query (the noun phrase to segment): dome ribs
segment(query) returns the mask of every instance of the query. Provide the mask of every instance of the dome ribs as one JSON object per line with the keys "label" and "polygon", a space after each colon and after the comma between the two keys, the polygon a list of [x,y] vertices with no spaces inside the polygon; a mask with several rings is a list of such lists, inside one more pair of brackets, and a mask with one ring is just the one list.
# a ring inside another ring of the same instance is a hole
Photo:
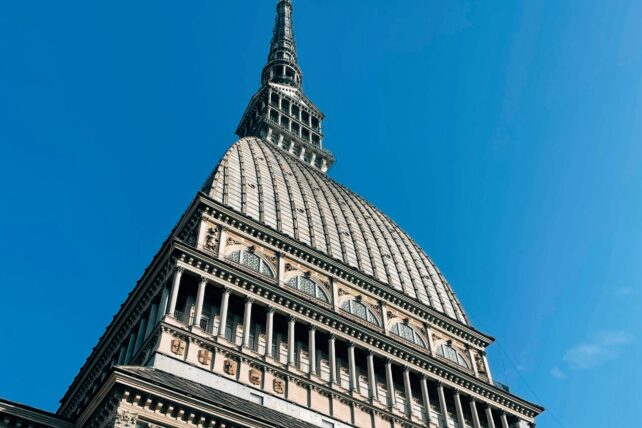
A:
{"label": "dome ribs", "polygon": [[212,197],[232,209],[269,226],[276,224],[276,229],[286,235],[324,253],[421,303],[430,307],[452,319],[468,325],[468,321],[461,305],[450,286],[431,260],[412,239],[387,216],[358,195],[287,153],[281,148],[254,137],[245,137],[230,148],[211,176],[210,191]]}
{"label": "dome ribs", "polygon": [[[358,268],[363,272],[370,275],[372,274],[372,267],[369,258],[364,258],[363,253],[368,251],[364,244],[365,252],[361,249],[359,244],[364,242],[365,238],[352,210],[345,209],[348,203],[341,193],[339,185],[334,188],[330,188],[334,197],[337,201],[345,222],[348,228],[349,236],[356,254]],[[358,240],[359,237],[354,226],[356,224],[361,236],[361,241]],[[368,262],[366,266],[365,260]],[[347,237],[344,233],[343,235]]]}
{"label": "dome ribs", "polygon": [[[322,178],[315,174],[314,177],[316,182],[328,203],[328,206],[332,213],[335,220],[336,234],[340,242],[343,253],[344,261],[347,265],[355,267],[359,265],[358,255],[354,247],[354,242],[351,240],[345,239],[345,233],[351,234],[349,226],[347,224],[347,220],[339,202],[336,197],[336,196],[328,184],[329,180],[324,177]],[[340,216],[337,212],[336,206],[339,207]]]}
{"label": "dome ribs", "polygon": [[[302,185],[306,184],[307,187],[307,182],[301,180],[301,164],[292,159],[286,158],[289,169],[293,172],[294,178],[298,184],[297,189],[299,191],[301,202],[302,200],[304,206],[303,211],[301,214],[305,214],[308,229],[310,244],[313,248],[317,248],[315,237],[314,224],[314,220],[312,216],[312,211],[309,204],[306,190],[308,189]],[[296,167],[297,173],[294,173],[294,171]],[[297,210],[301,210],[300,206]]]}
{"label": "dome ribs", "polygon": [[[377,261],[375,256],[378,256],[381,262],[381,250],[377,243],[373,248],[371,241],[377,242],[374,236],[371,224],[364,213],[363,208],[360,204],[355,203],[354,197],[352,193],[348,191],[342,186],[337,185],[338,192],[342,193],[344,200],[352,207],[351,211],[355,217],[356,222],[360,229],[369,259],[372,270],[372,276],[378,279],[378,271],[382,270],[380,266],[378,269]],[[381,264],[386,275],[386,280],[389,281],[388,272],[385,271],[385,266],[382,261]],[[356,220],[357,213],[362,221]],[[365,227],[368,227],[367,231],[369,234],[366,233]]]}
{"label": "dome ribs", "polygon": [[442,312],[445,311],[443,302],[440,298],[437,289],[430,276],[430,272],[427,265],[432,263],[426,259],[422,252],[417,248],[415,243],[396,226],[396,224],[392,223],[397,234],[404,243],[414,262],[419,280],[423,286],[423,290],[431,306],[436,308],[441,307]]}
{"label": "dome ribs", "polygon": [[273,173],[275,193],[278,195],[280,210],[281,227],[279,230],[287,235],[294,237],[294,226],[292,214],[291,200],[289,196],[285,179],[285,175],[278,160],[279,154],[266,145],[269,149],[265,151],[269,154],[269,163],[271,163],[271,169]]}
{"label": "dome ribs", "polygon": [[306,216],[299,216],[298,210],[304,205],[300,193],[296,191],[298,190],[293,188],[292,181],[296,182],[297,185],[299,180],[296,180],[295,175],[287,159],[279,154],[275,153],[275,157],[283,174],[288,196],[289,196],[293,226],[294,226],[294,238],[306,244],[311,246],[309,231]]}
{"label": "dome ribs", "polygon": [[[402,288],[405,294],[409,295],[410,297],[417,298],[415,289],[410,272],[410,268],[406,260],[403,256],[401,249],[393,236],[388,226],[382,221],[382,217],[380,212],[369,205],[369,209],[375,220],[379,225],[383,232],[384,238],[387,244],[389,252],[395,264],[401,283]],[[400,267],[399,257],[401,257],[405,270]]]}
{"label": "dome ribs", "polygon": [[[314,182],[313,193],[323,195],[323,198],[318,197],[320,212],[323,213],[323,218],[326,219],[324,232],[326,236],[327,246],[332,250],[328,253],[330,256],[340,260],[346,260],[346,251],[339,234],[339,228],[338,223],[334,209],[329,203],[325,191],[318,182],[316,173],[303,169],[306,173],[309,179]],[[338,251],[334,249],[333,243],[339,242]],[[329,212],[330,216],[325,215]]]}
{"label": "dome ribs", "polygon": [[227,161],[227,156],[224,156],[208,179],[203,187],[203,192],[209,195],[213,199],[223,203],[224,197],[225,169],[226,169],[225,165]]}
{"label": "dome ribs", "polygon": [[318,187],[314,186],[312,182],[311,174],[307,168],[300,168],[302,175],[305,179],[308,187],[310,190],[311,194],[314,199],[316,208],[318,212],[321,224],[321,229],[324,245],[326,249],[327,254],[332,255],[332,250],[331,241],[329,238],[329,227],[325,212],[322,208],[322,205],[314,188],[318,189]]}
{"label": "dome ribs", "polygon": [[271,162],[268,160],[268,156],[266,154],[266,147],[261,144],[255,144],[261,152],[264,162],[264,164],[267,169],[269,173],[271,185],[270,189],[265,191],[270,191],[272,194],[274,202],[274,211],[276,223],[276,229],[282,232],[282,217],[281,206],[279,198],[279,194],[277,190],[277,184],[275,179],[275,175],[273,170]]}
{"label": "dome ribs", "polygon": [[[257,164],[257,157],[254,151],[253,144],[247,144],[249,151],[250,151],[254,169],[254,175],[256,179],[256,184],[257,188],[255,189],[258,197],[258,212],[259,216],[258,218],[261,223],[265,223],[265,217],[264,198],[262,178],[261,171]],[[250,187],[251,189],[251,182]]]}
{"label": "dome ribs", "polygon": [[240,163],[239,160],[239,145],[234,146],[233,150],[229,151],[229,156],[227,160],[226,171],[226,186],[225,186],[227,197],[227,204],[237,212],[242,212],[242,199]]}

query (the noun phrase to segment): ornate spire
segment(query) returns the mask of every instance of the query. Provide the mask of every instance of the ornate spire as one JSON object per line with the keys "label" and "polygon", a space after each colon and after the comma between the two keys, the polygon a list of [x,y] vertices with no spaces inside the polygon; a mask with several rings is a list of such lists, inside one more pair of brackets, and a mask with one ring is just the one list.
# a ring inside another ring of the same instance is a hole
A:
{"label": "ornate spire", "polygon": [[293,8],[291,0],[278,0],[276,8],[276,18],[267,61],[261,76],[261,87],[251,100],[236,131],[239,137],[254,136],[276,145],[301,161],[325,173],[334,162],[333,154],[323,148],[322,122],[324,115],[302,92],[302,74],[297,57],[292,18]]}
{"label": "ornate spire", "polygon": [[302,85],[302,74],[297,61],[296,45],[293,28],[292,15],[292,4],[290,0],[279,0],[277,6],[277,12],[269,54],[267,63],[263,69],[262,78],[262,84],[269,82],[280,83],[295,87],[300,89]]}

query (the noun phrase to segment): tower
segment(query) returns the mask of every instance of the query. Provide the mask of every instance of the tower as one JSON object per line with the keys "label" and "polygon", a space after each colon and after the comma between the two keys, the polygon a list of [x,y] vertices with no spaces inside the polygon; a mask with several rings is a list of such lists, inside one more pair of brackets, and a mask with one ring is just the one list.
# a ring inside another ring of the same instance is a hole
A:
{"label": "tower", "polygon": [[323,146],[322,114],[304,94],[293,29],[291,0],[279,0],[268,60],[261,75],[261,87],[252,98],[237,128],[239,139],[226,152],[137,283],[63,397],[56,416],[0,400],[0,420],[11,426],[34,424],[51,427],[172,427],[176,428],[261,427],[439,427],[510,428],[531,426],[542,408],[510,393],[506,387],[494,382],[485,351],[494,339],[472,327],[451,286],[426,254],[393,221],[362,198],[328,177],[327,171],[335,159]]}
{"label": "tower", "polygon": [[277,5],[277,13],[267,61],[261,76],[261,88],[252,98],[237,128],[237,135],[241,137],[254,136],[273,143],[299,158],[305,163],[323,172],[327,171],[334,161],[332,153],[323,148],[322,122],[325,116],[305,95],[302,90],[303,76],[298,63],[292,17],[292,1],[279,1]]}

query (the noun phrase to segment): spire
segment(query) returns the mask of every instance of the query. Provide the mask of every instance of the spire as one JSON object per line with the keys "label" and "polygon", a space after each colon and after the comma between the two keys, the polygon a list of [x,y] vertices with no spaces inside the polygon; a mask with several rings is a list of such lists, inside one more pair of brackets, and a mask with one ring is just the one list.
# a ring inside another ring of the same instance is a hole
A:
{"label": "spire", "polygon": [[293,10],[291,0],[279,0],[276,9],[277,13],[267,63],[263,69],[262,78],[262,84],[269,82],[284,84],[295,87],[300,89],[302,85],[302,74],[297,61],[296,45],[293,28],[292,11]]}
{"label": "spire", "polygon": [[251,99],[236,132],[239,137],[254,136],[277,146],[302,162],[325,173],[335,160],[331,152],[323,148],[322,122],[325,116],[304,94],[302,88],[302,74],[297,58],[292,16],[293,8],[291,0],[278,0],[276,8],[276,18],[267,61],[261,76],[261,88]]}

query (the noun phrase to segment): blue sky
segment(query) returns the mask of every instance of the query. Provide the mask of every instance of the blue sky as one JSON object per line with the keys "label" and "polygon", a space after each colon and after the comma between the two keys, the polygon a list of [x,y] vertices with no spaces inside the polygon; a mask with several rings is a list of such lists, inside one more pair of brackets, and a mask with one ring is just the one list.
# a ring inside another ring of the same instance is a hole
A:
{"label": "blue sky", "polygon": [[[296,0],[295,21],[306,92],[326,112],[326,144],[339,160],[330,175],[367,198],[397,221],[431,255],[453,286],[477,328],[498,338],[489,353],[495,377],[523,396],[547,407],[538,427],[642,426],[641,322],[642,302],[642,47],[642,2],[621,0],[498,2],[411,0]],[[165,1],[33,1],[0,3],[0,179],[3,184],[0,236],[0,292],[3,351],[0,355],[0,396],[52,410],[115,312],[209,172],[236,136],[232,135],[250,96],[257,88],[273,22],[273,1],[263,0],[169,2]]]}

